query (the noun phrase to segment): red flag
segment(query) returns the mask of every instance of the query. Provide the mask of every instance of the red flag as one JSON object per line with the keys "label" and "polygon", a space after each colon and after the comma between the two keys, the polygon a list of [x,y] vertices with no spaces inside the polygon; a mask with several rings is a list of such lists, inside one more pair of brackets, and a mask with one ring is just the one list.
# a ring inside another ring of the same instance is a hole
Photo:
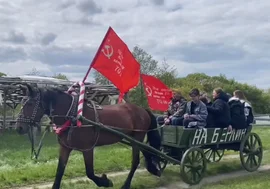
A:
{"label": "red flag", "polygon": [[152,110],[156,110],[165,111],[168,109],[168,105],[172,97],[172,91],[161,81],[157,78],[153,76],[142,74],[141,75],[143,81],[144,89],[146,93],[148,101],[149,106]]}
{"label": "red flag", "polygon": [[110,26],[99,48],[91,66],[98,71],[107,78],[119,89],[122,94],[120,94],[120,99],[123,94],[127,92],[132,88],[137,86],[139,82],[140,78],[140,65],[133,56],[129,50],[127,46],[120,38]]}

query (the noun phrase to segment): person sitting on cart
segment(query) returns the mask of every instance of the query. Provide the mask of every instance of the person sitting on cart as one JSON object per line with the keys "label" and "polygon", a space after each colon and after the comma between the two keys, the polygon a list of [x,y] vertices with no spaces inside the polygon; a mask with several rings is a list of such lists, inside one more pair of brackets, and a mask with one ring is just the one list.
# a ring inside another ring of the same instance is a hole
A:
{"label": "person sitting on cart", "polygon": [[213,98],[214,102],[213,102],[212,106],[207,106],[207,110],[209,114],[212,114],[214,119],[214,123],[215,127],[224,128],[228,128],[230,124],[231,121],[230,110],[228,103],[227,103],[229,99],[228,95],[220,88],[217,88],[213,90]]}
{"label": "person sitting on cart", "polygon": [[200,100],[200,93],[198,89],[197,88],[193,88],[189,94],[192,100],[187,103],[186,112],[184,115],[184,119],[183,124],[186,128],[203,128],[206,126],[206,122],[208,114],[206,105]]}
{"label": "person sitting on cart", "polygon": [[[247,100],[243,92],[239,90],[237,90],[233,92],[233,94],[234,96],[229,100],[229,104],[231,108],[231,118],[233,113],[234,116],[234,124],[232,124],[232,127],[237,129],[241,129],[249,127],[253,122],[254,120],[254,118],[251,105],[250,104]],[[237,111],[236,107],[235,103],[236,104],[239,106],[239,110]],[[234,113],[233,111],[233,107],[235,109]],[[232,117],[232,122],[233,120],[233,118]],[[233,106],[231,105],[234,105],[234,107]]]}
{"label": "person sitting on cart", "polygon": [[173,96],[170,103],[169,104],[168,110],[165,112],[164,111],[164,115],[160,116],[158,116],[157,121],[160,125],[166,124],[167,125],[171,124],[172,125],[182,125],[183,121],[183,116],[185,112],[187,100],[182,96],[180,92],[176,91],[173,94]]}
{"label": "person sitting on cart", "polygon": [[[209,128],[214,128],[215,126],[213,114],[210,112],[208,112],[208,114],[206,122],[207,122],[206,127]],[[204,94],[200,96],[200,100],[207,106],[211,106],[212,104],[213,103],[209,100],[209,96],[208,99],[205,94]]]}
{"label": "person sitting on cart", "polygon": [[200,96],[200,100],[207,106],[211,106],[212,104],[211,98],[210,97],[206,92],[202,92]]}

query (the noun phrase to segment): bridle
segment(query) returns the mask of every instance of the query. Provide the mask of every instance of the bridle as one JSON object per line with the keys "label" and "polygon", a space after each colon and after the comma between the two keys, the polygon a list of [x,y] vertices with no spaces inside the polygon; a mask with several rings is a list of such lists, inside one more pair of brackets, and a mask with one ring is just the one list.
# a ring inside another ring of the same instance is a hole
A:
{"label": "bridle", "polygon": [[[34,98],[30,97],[29,97],[23,102],[22,107],[17,119],[17,122],[23,123],[27,123],[31,128],[31,126],[35,127],[39,124],[40,120],[36,120],[36,116],[39,109],[42,108],[44,112],[48,111],[48,109],[46,109],[41,101],[41,95],[39,91],[37,89],[37,93],[35,97]],[[33,109],[33,112],[31,116],[24,116],[23,114],[23,110],[27,102],[33,99],[35,100],[35,105]]]}
{"label": "bridle", "polygon": [[[53,110],[54,110],[52,106],[53,106],[51,100],[49,103],[47,107],[45,105],[41,98],[41,93],[39,90],[35,90],[36,93],[35,97],[26,97],[22,100],[26,99],[25,100],[22,104],[22,107],[17,119],[17,122],[23,123],[27,123],[31,128],[31,126],[36,127],[40,122],[40,118],[39,121],[36,117],[39,109],[42,109],[44,113],[44,114],[48,115],[51,120],[52,121],[53,117],[65,117],[65,119],[74,119],[75,116],[76,118],[77,112],[77,106],[78,96],[76,95],[71,95],[72,98],[71,103],[67,112],[66,111],[66,115],[62,116],[52,115]],[[23,114],[23,110],[26,104],[29,100],[35,100],[35,103],[32,114],[31,116],[26,116]],[[52,122],[50,123],[53,124]]]}
{"label": "bridle", "polygon": [[[35,90],[36,95],[34,96],[36,97],[25,97],[23,100],[22,107],[17,119],[17,122],[24,123],[28,124],[29,130],[28,134],[31,144],[31,148],[32,148],[31,152],[31,156],[32,158],[34,154],[34,158],[37,159],[39,155],[42,146],[42,142],[45,135],[49,130],[49,127],[47,127],[42,137],[41,137],[39,145],[37,151],[35,150],[34,143],[34,139],[33,128],[39,126],[40,121],[41,120],[36,118],[38,111],[38,110],[42,109],[43,113],[48,115],[51,120],[50,124],[54,125],[53,124],[53,117],[65,117],[66,120],[69,119],[73,122],[77,121],[75,120],[77,113],[77,104],[79,96],[77,95],[71,95],[72,99],[71,104],[66,114],[67,115],[62,116],[52,115],[53,109],[52,101],[51,100],[46,108],[45,103],[41,98],[42,96],[40,91],[39,90]],[[23,110],[27,102],[31,101],[29,100],[35,100],[35,103],[32,114],[31,116],[26,116],[23,114]],[[70,136],[70,131],[69,134]]]}

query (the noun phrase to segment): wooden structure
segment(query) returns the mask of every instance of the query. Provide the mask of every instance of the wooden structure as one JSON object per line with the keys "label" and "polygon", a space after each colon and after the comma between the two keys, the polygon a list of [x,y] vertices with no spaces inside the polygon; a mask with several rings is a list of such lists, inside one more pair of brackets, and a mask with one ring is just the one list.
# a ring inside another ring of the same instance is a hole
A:
{"label": "wooden structure", "polygon": [[[55,87],[60,89],[64,91],[68,90],[68,88],[75,82],[48,77],[35,76],[25,75],[27,76],[13,77],[0,77],[0,105],[2,116],[0,116],[0,128],[5,128],[12,127],[16,122],[16,118],[15,111],[18,106],[21,102],[22,98],[25,96],[25,92],[18,87],[18,85],[26,83],[30,84],[34,86],[45,87]],[[93,100],[100,104],[107,104],[116,103],[116,101],[111,103],[112,99],[117,99],[119,93],[118,89],[111,85],[98,85],[89,82],[85,82],[86,90],[85,98],[88,100]],[[79,86],[74,90],[79,93]],[[11,116],[6,114],[12,114]]]}

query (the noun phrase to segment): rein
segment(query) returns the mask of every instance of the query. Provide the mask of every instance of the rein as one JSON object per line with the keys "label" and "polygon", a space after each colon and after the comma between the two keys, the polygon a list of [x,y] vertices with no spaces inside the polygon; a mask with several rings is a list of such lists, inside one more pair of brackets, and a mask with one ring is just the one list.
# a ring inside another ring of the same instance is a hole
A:
{"label": "rein", "polygon": [[49,130],[49,126],[47,126],[40,140],[39,144],[36,151],[35,147],[35,143],[34,132],[33,127],[30,126],[30,131],[28,132],[28,136],[31,143],[31,159],[33,158],[38,159],[40,152],[41,149],[43,145],[43,141],[46,134]]}

